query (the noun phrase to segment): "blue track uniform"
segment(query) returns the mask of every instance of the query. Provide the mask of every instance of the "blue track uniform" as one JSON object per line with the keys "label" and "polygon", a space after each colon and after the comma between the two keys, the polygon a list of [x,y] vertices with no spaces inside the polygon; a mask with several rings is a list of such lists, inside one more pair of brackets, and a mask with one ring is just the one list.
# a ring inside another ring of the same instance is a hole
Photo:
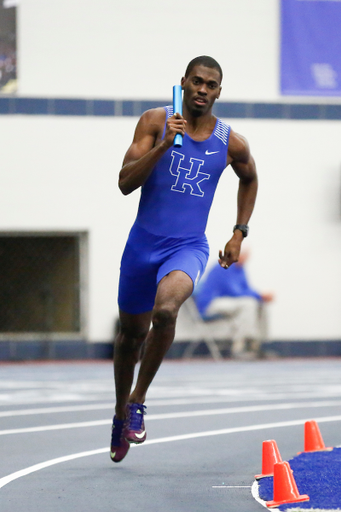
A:
{"label": "blue track uniform", "polygon": [[[195,141],[185,134],[182,148],[171,147],[159,160],[148,179],[141,189],[141,196],[136,220],[131,230],[122,258],[118,300],[121,310],[133,314],[142,313],[153,309],[157,285],[162,278],[173,270],[180,270],[189,275],[195,286],[205,269],[209,254],[209,250],[205,232],[209,213],[219,179],[226,166],[230,127],[217,118],[215,127],[210,137],[202,142]],[[173,108],[165,106],[166,118],[173,116]]]}

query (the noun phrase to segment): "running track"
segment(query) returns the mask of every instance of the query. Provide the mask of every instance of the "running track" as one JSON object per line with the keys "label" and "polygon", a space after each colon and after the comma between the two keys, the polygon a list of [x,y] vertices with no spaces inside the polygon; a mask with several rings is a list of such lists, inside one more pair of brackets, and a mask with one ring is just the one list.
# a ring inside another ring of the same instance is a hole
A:
{"label": "running track", "polygon": [[0,512],[81,512],[97,510],[104,512],[255,512],[265,509],[252,497],[251,488],[255,474],[261,472],[261,446],[264,439],[276,439],[283,460],[288,460],[303,448],[303,423],[309,419],[317,419],[326,445],[333,446],[341,444],[341,359],[315,360],[309,359],[253,362],[165,361],[150,390],[146,421],[148,440],[140,447],[132,447],[126,459],[120,464],[113,464],[108,456],[114,391],[111,362],[0,364]]}

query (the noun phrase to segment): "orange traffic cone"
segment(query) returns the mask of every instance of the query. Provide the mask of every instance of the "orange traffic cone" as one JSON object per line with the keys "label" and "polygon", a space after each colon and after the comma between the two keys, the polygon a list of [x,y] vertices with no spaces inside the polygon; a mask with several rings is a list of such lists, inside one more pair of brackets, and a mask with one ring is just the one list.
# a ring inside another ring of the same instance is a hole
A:
{"label": "orange traffic cone", "polygon": [[282,461],[280,453],[275,440],[267,440],[263,442],[262,449],[262,474],[258,475],[254,475],[257,480],[266,476],[272,476],[274,469],[274,464]]}
{"label": "orange traffic cone", "polygon": [[304,451],[307,452],[326,450],[330,450],[333,448],[326,448],[321,434],[318,425],[316,421],[312,420],[305,423],[304,434]]}
{"label": "orange traffic cone", "polygon": [[273,492],[274,500],[266,502],[266,507],[276,507],[283,504],[307,501],[310,499],[308,495],[300,495],[294,478],[293,473],[288,462],[279,462],[274,464],[274,494]]}

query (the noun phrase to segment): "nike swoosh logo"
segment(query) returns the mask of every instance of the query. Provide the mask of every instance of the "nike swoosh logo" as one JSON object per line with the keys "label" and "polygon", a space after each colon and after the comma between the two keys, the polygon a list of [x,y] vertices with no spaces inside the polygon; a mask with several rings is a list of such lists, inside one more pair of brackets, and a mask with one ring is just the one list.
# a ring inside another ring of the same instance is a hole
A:
{"label": "nike swoosh logo", "polygon": [[112,452],[111,450],[110,454],[111,458],[114,458],[116,454],[116,452]]}
{"label": "nike swoosh logo", "polygon": [[210,155],[215,154],[220,152],[218,151],[210,152],[207,150],[206,149],[205,155]]}
{"label": "nike swoosh logo", "polygon": [[143,431],[143,432],[139,434],[137,433],[135,433],[135,436],[140,439],[145,435],[145,431]]}

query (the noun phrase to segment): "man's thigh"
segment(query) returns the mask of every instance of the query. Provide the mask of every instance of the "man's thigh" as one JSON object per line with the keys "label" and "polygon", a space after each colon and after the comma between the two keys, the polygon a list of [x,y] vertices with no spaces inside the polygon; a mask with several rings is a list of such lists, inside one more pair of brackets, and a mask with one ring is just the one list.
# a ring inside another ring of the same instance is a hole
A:
{"label": "man's thigh", "polygon": [[180,307],[187,298],[192,294],[193,288],[193,281],[185,272],[176,270],[171,272],[162,278],[158,285],[155,303],[155,309],[164,306],[168,306],[177,312]]}

